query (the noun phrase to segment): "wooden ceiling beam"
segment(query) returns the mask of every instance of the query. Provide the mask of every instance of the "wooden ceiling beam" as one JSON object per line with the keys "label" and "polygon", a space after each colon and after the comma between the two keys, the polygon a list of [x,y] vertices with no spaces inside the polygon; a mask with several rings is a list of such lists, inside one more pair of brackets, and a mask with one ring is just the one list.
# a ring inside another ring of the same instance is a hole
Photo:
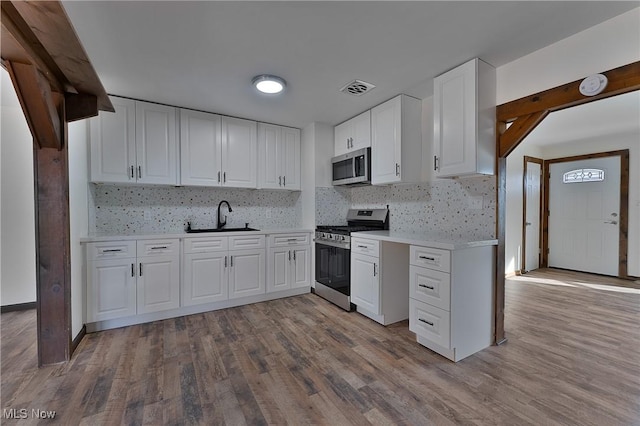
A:
{"label": "wooden ceiling beam", "polygon": [[499,137],[499,157],[505,157],[545,118],[549,113],[548,109],[524,116],[522,116],[515,120]]}
{"label": "wooden ceiling beam", "polygon": [[55,148],[60,150],[62,146],[61,120],[58,111],[59,104],[55,102],[48,79],[41,73],[35,65],[15,63],[5,61],[18,98],[24,112],[27,123],[34,138],[40,148]]}
{"label": "wooden ceiling beam", "polygon": [[79,94],[65,93],[65,111],[66,121],[70,122],[88,118],[98,115],[98,100],[95,95]]}
{"label": "wooden ceiling beam", "polygon": [[607,77],[608,83],[604,91],[595,96],[585,96],[580,93],[579,87],[583,79],[579,80],[500,105],[496,108],[496,115],[497,121],[510,122],[520,117],[546,110],[550,112],[629,92],[640,89],[640,61],[601,73]]}

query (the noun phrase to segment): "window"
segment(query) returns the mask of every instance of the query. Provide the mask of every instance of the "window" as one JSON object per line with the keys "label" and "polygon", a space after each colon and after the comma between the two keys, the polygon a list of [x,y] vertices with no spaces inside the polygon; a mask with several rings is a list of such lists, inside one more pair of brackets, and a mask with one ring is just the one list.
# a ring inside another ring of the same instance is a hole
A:
{"label": "window", "polygon": [[570,171],[563,174],[563,183],[593,182],[604,181],[605,179],[605,174],[604,170],[598,169],[578,169]]}

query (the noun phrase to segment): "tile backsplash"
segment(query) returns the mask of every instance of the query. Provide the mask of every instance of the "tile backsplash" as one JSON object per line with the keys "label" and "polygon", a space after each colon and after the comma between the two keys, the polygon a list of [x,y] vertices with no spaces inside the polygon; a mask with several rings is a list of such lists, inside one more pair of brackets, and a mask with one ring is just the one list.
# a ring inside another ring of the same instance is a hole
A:
{"label": "tile backsplash", "polygon": [[89,232],[93,235],[119,235],[180,232],[184,230],[185,221],[190,220],[193,228],[215,228],[217,220],[217,206],[220,201],[227,200],[233,209],[233,213],[227,213],[227,227],[241,227],[248,223],[250,227],[261,229],[295,228],[300,226],[301,210],[300,192],[220,188],[133,186],[90,184]]}
{"label": "tile backsplash", "polygon": [[[425,183],[387,186],[368,186],[349,188],[338,187],[334,188],[316,188],[316,223],[321,224],[340,224],[345,222],[346,211],[350,208],[380,208],[389,205],[390,213],[390,229],[399,232],[414,232],[451,237],[486,239],[495,237],[496,193],[496,176],[459,179],[440,179]],[[473,197],[482,197],[482,209],[474,209],[469,205]]]}

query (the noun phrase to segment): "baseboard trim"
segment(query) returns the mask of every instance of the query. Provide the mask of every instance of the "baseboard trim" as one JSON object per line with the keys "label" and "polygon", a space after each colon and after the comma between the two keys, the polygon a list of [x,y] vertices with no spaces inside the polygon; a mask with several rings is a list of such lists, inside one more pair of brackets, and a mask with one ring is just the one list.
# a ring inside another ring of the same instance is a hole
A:
{"label": "baseboard trim", "polygon": [[36,302],[34,301],[35,302],[31,302],[9,305],[1,306],[0,309],[0,313],[29,310],[32,309],[36,309]]}
{"label": "baseboard trim", "polygon": [[86,325],[83,325],[83,326],[77,336],[73,339],[71,347],[71,355],[73,354],[80,343],[86,334]]}

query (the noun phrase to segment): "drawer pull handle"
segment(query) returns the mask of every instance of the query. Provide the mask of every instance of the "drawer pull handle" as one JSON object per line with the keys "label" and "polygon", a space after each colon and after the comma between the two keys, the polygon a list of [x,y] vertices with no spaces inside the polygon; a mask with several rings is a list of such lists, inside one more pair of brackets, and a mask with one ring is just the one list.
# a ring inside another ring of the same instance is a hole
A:
{"label": "drawer pull handle", "polygon": [[103,250],[103,254],[104,253],[121,252],[123,250],[121,249],[105,249],[107,250]]}
{"label": "drawer pull handle", "polygon": [[434,290],[434,287],[432,286],[428,286],[424,284],[419,284],[419,287],[428,288],[426,289]]}
{"label": "drawer pull handle", "polygon": [[433,327],[434,325],[433,323],[421,318],[418,319],[418,320],[424,323],[428,324],[428,325]]}
{"label": "drawer pull handle", "polygon": [[368,248],[368,246],[360,245],[356,246],[359,248],[369,249]]}
{"label": "drawer pull handle", "polygon": [[154,247],[151,247],[151,251],[152,250],[167,249],[169,247],[165,246],[158,246]]}
{"label": "drawer pull handle", "polygon": [[421,259],[423,259],[431,261],[435,261],[435,258],[434,257],[420,256],[418,257]]}
{"label": "drawer pull handle", "polygon": [[139,276],[142,277],[143,273],[142,267],[142,263],[139,263]]}
{"label": "drawer pull handle", "polygon": [[290,238],[288,239],[287,240],[287,241],[294,242],[298,241],[298,239],[296,238]]}

